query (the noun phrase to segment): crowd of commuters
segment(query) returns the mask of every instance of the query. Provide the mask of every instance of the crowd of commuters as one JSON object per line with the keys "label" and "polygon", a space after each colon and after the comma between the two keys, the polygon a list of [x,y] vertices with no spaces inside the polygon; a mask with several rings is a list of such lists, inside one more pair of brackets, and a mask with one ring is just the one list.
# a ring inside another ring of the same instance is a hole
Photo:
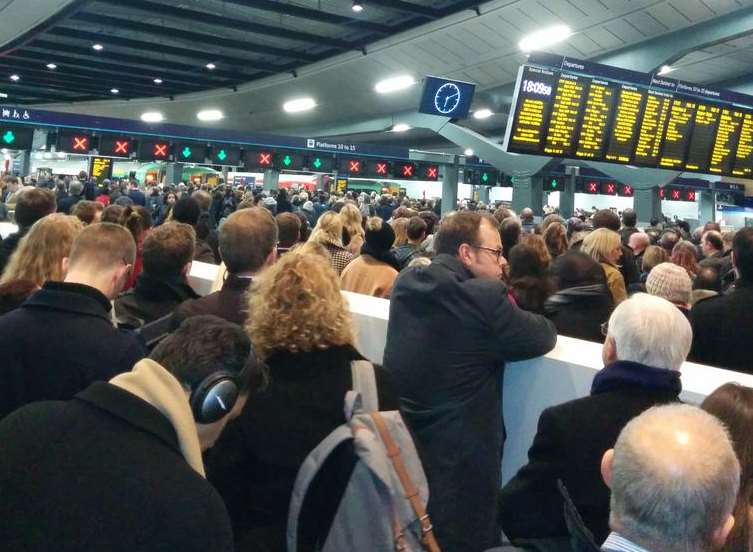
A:
{"label": "crowd of commuters", "polygon": [[[19,230],[0,241],[0,443],[0,542],[10,550],[197,550],[283,551],[290,540],[289,509],[310,454],[346,421],[346,393],[358,387],[353,366],[362,363],[344,290],[391,300],[383,364],[372,369],[379,411],[399,410],[411,434],[428,486],[428,514],[416,520],[425,545],[435,537],[444,552],[482,552],[500,545],[503,534],[522,550],[573,550],[573,544],[617,552],[752,551],[753,451],[748,429],[753,421],[753,390],[730,382],[707,397],[700,408],[681,404],[681,371],[685,359],[753,374],[746,345],[753,337],[753,228],[726,235],[712,222],[692,233],[682,224],[638,228],[635,212],[594,211],[565,220],[553,212],[539,221],[530,208],[517,215],[503,206],[465,205],[439,219],[439,203],[391,195],[175,186],[142,188],[133,181],[96,184],[85,176],[29,187],[10,177],[3,182],[1,216],[13,219]],[[505,438],[502,390],[505,363],[546,355],[555,345],[558,334],[602,343],[603,368],[595,375],[589,396],[544,410],[526,464],[501,490],[500,469]],[[362,474],[359,448],[349,441],[335,449],[307,494],[297,524],[298,550],[322,550],[332,532],[368,532],[369,526],[343,527],[339,507],[354,491],[348,480]],[[219,264],[216,291],[200,298],[188,282],[195,262]]]}

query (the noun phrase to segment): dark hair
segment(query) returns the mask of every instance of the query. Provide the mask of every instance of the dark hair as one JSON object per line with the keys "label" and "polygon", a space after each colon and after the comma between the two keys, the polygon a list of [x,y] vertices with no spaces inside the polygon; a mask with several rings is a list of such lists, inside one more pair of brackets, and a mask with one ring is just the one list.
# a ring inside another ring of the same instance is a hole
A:
{"label": "dark hair", "polygon": [[191,196],[197,203],[201,211],[208,211],[210,207],[212,199],[211,195],[207,191],[200,190],[195,192]]}
{"label": "dark hair", "polygon": [[417,216],[412,216],[409,220],[407,228],[407,235],[408,239],[415,241],[420,239],[426,236],[427,224],[421,217]]}
{"label": "dark hair", "polygon": [[509,255],[509,270],[508,281],[519,306],[524,309],[535,312],[543,312],[543,307],[546,300],[554,291],[553,286],[538,251],[532,246],[521,243],[512,248]]}
{"label": "dark hair", "polygon": [[555,259],[551,266],[551,273],[555,280],[558,289],[562,290],[576,287],[601,284],[606,284],[606,279],[604,271],[600,264],[590,256],[580,251],[571,250]]}
{"label": "dark hair", "polygon": [[192,197],[185,197],[176,201],[172,210],[172,217],[175,222],[184,223],[194,227],[197,224],[201,211],[198,201]]}
{"label": "dark hair", "polygon": [[622,222],[625,227],[635,227],[637,220],[637,213],[633,209],[628,208],[623,211],[622,216]]}
{"label": "dark hair", "polygon": [[514,217],[513,212],[508,209],[504,207],[500,207],[494,211],[493,215],[496,220],[501,224],[505,220],[509,218]]}
{"label": "dark hair", "polygon": [[439,220],[437,214],[432,211],[422,211],[417,215],[423,219],[427,226],[426,230],[426,234],[430,235],[434,234],[436,224]]}
{"label": "dark hair", "polygon": [[294,213],[299,219],[301,221],[300,232],[300,242],[307,242],[311,234],[311,229],[307,218],[305,214],[299,211]]}
{"label": "dark hair", "polygon": [[709,243],[712,247],[718,251],[722,250],[724,246],[721,234],[717,231],[708,231],[703,236],[706,242]]}
{"label": "dark hair", "polygon": [[[85,225],[89,225],[93,223],[97,214],[100,210],[104,211],[104,209],[99,209],[104,206],[101,203],[94,201],[83,200],[76,203],[71,210],[71,214],[81,220]],[[114,222],[119,223],[119,221],[115,221]]]}
{"label": "dark hair", "polygon": [[293,213],[287,212],[278,214],[275,218],[278,229],[278,239],[280,247],[289,248],[301,241],[301,219]]}
{"label": "dark hair", "polygon": [[564,225],[560,223],[553,223],[548,226],[544,232],[543,237],[550,255],[553,259],[565,253],[568,249],[568,242]]}
{"label": "dark hair", "polygon": [[37,286],[34,282],[27,280],[12,280],[0,285],[0,316],[17,308],[36,290]]}
{"label": "dark hair", "polygon": [[237,211],[229,216],[220,229],[219,236],[219,244],[220,254],[230,273],[238,274],[258,271],[263,265],[266,259],[278,242],[278,227],[276,221],[269,211],[260,207],[252,207]]}
{"label": "dark hair", "polygon": [[735,524],[724,545],[720,550],[724,552],[733,552],[749,550],[751,546],[752,531],[749,511],[753,500],[753,439],[750,429],[753,422],[753,389],[734,383],[726,383],[717,389],[702,402],[701,408],[719,419],[728,430],[735,452],[740,464],[740,488],[733,513],[735,520]]}
{"label": "dark hair", "polygon": [[479,239],[480,227],[482,220],[486,220],[493,228],[497,228],[497,222],[493,217],[475,212],[464,211],[455,213],[445,217],[442,221],[439,231],[436,236],[434,246],[436,254],[446,254],[457,256],[459,247],[463,244],[478,245]]}
{"label": "dark hair", "polygon": [[593,229],[606,228],[617,232],[620,228],[620,220],[617,214],[607,209],[602,209],[593,214],[592,221]]}
{"label": "dark hair", "polygon": [[57,208],[56,199],[54,194],[51,190],[39,188],[25,188],[20,191],[17,200],[15,210],[15,220],[20,228],[26,228],[31,226],[38,220],[49,214],[54,213]]}
{"label": "dark hair", "polygon": [[165,368],[179,381],[193,389],[208,376],[219,371],[229,372],[233,374],[243,374],[241,385],[242,392],[257,389],[266,378],[263,366],[257,362],[253,354],[251,342],[242,327],[212,315],[202,315],[187,318],[176,331],[160,342],[149,357]]}
{"label": "dark hair", "polygon": [[125,209],[122,205],[112,204],[104,209],[101,220],[103,222],[107,222],[111,223],[120,224],[120,222],[123,212]]}
{"label": "dark hair", "polygon": [[184,266],[193,260],[195,245],[195,230],[187,224],[171,222],[153,229],[146,237],[143,242],[143,272],[153,277],[173,277],[180,274]]}
{"label": "dark hair", "polygon": [[735,265],[739,273],[740,279],[744,281],[753,281],[753,227],[745,227],[737,232],[733,241],[733,252]]}
{"label": "dark hair", "polygon": [[714,291],[721,294],[722,289],[721,284],[721,280],[719,272],[714,266],[705,266],[700,268],[693,282],[692,289],[695,290],[705,290]]}
{"label": "dark hair", "polygon": [[671,254],[676,244],[680,241],[680,237],[679,233],[674,230],[668,230],[663,232],[659,240],[659,245]]}
{"label": "dark hair", "polygon": [[128,206],[123,209],[119,222],[129,230],[137,244],[142,238],[144,233],[152,227],[152,217],[148,210],[142,206]]}
{"label": "dark hair", "polygon": [[519,242],[522,229],[520,223],[513,217],[503,220],[499,227],[500,236],[503,249],[503,255],[507,258],[509,255],[512,248]]}

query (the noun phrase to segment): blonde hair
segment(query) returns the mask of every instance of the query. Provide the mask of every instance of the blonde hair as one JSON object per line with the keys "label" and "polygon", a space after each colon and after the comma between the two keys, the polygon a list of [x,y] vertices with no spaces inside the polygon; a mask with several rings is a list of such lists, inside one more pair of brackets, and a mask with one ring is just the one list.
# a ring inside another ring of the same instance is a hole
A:
{"label": "blonde hair", "polygon": [[346,203],[341,210],[339,215],[342,220],[344,229],[348,232],[351,240],[356,236],[365,237],[365,233],[362,226],[362,215],[359,209],[354,204]]}
{"label": "blonde hair", "polygon": [[406,244],[408,240],[407,232],[407,228],[409,223],[410,218],[400,218],[392,221],[392,225],[395,235],[395,239],[393,247],[398,247]]}
{"label": "blonde hair", "polygon": [[265,272],[255,285],[249,300],[249,321],[246,325],[246,330],[260,358],[268,358],[274,351],[305,352],[340,345],[353,344],[352,322],[348,306],[340,291],[340,280],[332,267],[323,248],[310,243],[305,246],[293,248],[274,265]]}
{"label": "blonde hair", "polygon": [[323,245],[331,244],[339,247],[343,247],[342,240],[343,220],[338,214],[331,211],[327,211],[320,216],[314,229],[309,239],[309,241]]}
{"label": "blonde hair", "polygon": [[621,239],[618,233],[606,228],[600,228],[591,232],[584,238],[581,249],[584,252],[600,263],[614,264],[610,259],[610,255],[616,248],[621,246]]}
{"label": "blonde hair", "polygon": [[30,281],[40,286],[49,280],[62,281],[64,277],[62,266],[63,258],[69,257],[73,242],[83,229],[85,225],[76,217],[58,213],[54,213],[44,217],[33,224],[29,231],[20,241],[16,250],[12,255],[0,281],[0,284],[15,280],[25,280]]}

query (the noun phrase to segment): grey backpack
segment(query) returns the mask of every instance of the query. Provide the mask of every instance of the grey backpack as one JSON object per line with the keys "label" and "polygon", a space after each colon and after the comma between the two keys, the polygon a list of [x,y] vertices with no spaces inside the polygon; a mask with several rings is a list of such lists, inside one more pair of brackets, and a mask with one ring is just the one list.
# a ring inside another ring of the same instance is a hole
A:
{"label": "grey backpack", "polygon": [[376,552],[400,551],[405,552],[440,552],[426,508],[428,500],[428,484],[410,433],[398,411],[379,412],[377,391],[373,367],[368,361],[352,362],[353,390],[346,393],[345,402],[346,423],[335,429],[310,453],[299,469],[290,504],[287,532],[288,552],[298,552],[299,515],[308,489],[329,456],[339,444],[351,439],[358,458],[325,541],[319,550],[325,552],[365,551]]}

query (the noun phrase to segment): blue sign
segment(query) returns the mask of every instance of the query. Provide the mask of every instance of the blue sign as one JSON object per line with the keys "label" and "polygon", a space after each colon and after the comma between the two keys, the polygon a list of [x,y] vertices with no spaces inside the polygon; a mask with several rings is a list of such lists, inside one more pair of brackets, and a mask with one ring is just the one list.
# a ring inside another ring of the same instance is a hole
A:
{"label": "blue sign", "polygon": [[470,83],[426,76],[419,112],[429,114],[459,119],[467,117],[472,101],[476,85]]}

